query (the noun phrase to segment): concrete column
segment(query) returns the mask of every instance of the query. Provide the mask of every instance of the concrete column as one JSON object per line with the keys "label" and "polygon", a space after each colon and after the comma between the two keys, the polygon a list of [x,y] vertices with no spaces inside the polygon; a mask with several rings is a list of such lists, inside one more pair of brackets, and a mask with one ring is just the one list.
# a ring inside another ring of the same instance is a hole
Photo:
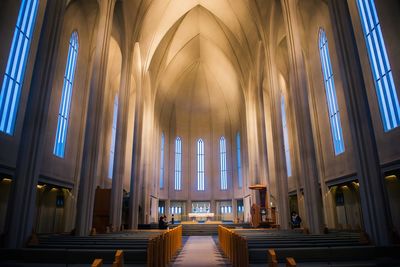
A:
{"label": "concrete column", "polygon": [[43,149],[46,133],[48,117],[48,112],[56,64],[64,15],[65,1],[61,0],[59,1],[48,1],[46,7],[45,14],[38,47],[39,47],[36,61],[34,67],[22,131],[21,139],[16,166],[16,172],[11,191],[10,196],[8,209],[7,209],[5,246],[11,248],[23,247],[33,230],[33,222],[35,211],[36,187],[38,181],[40,169],[42,165]]}
{"label": "concrete column", "polygon": [[323,228],[323,215],[320,190],[318,181],[319,181],[313,137],[309,106],[309,100],[307,84],[307,76],[306,76],[300,36],[301,30],[297,25],[300,25],[298,15],[298,1],[290,0],[281,0],[281,3],[287,32],[288,52],[290,67],[290,101],[287,106],[292,105],[293,111],[290,115],[292,116],[292,126],[294,134],[292,135],[293,141],[296,145],[294,162],[297,170],[297,175],[303,179],[305,207],[305,214],[309,228],[312,233],[321,233]]}
{"label": "concrete column", "polygon": [[[269,96],[268,98],[264,95],[266,105],[270,114],[270,129],[272,136],[272,140],[273,140],[271,149],[274,151],[273,159],[271,159],[272,168],[273,172],[270,173],[270,177],[275,180],[275,189],[277,201],[277,212],[281,215],[279,216],[280,222],[280,227],[286,230],[289,226],[289,217],[290,213],[289,208],[288,185],[288,181],[284,148],[281,106],[281,99],[282,93],[277,80],[277,75],[275,67],[275,55],[273,51],[271,51],[271,45],[266,50],[266,63],[268,72],[269,88]],[[267,195],[270,196],[271,188],[267,188]],[[271,204],[268,201],[268,206]]]}
{"label": "concrete column", "polygon": [[237,200],[235,199],[230,200],[232,201],[232,219],[235,224],[236,222],[237,217],[238,219],[237,204]]}
{"label": "concrete column", "polygon": [[165,201],[165,209],[164,213],[167,217],[170,216],[170,208],[171,206],[170,201],[169,199]]}
{"label": "concrete column", "polygon": [[121,84],[118,99],[118,109],[117,128],[115,148],[114,164],[111,197],[111,214],[110,223],[118,229],[121,225],[122,215],[123,187],[123,183],[125,171],[125,162],[127,137],[128,130],[129,106],[131,83],[130,79],[131,75],[131,69],[132,63],[130,59],[131,57],[130,52],[129,54],[130,49],[126,49],[127,56],[123,57],[122,73]]}
{"label": "concrete column", "polygon": [[187,214],[192,212],[192,201],[190,200],[189,199],[186,203],[186,215],[189,215]]}
{"label": "concrete column", "polygon": [[380,170],[379,159],[372,121],[357,47],[347,1],[336,0],[328,1],[329,9],[340,63],[345,95],[354,150],[357,161],[357,176],[360,183],[359,187],[364,226],[365,231],[376,245],[387,245],[391,243],[390,231],[391,221],[389,217],[388,205],[385,199],[385,184]]}
{"label": "concrete column", "polygon": [[89,92],[89,100],[87,112],[85,137],[82,164],[80,185],[77,205],[76,232],[79,235],[87,235],[92,227],[93,211],[96,185],[99,183],[101,172],[101,163],[103,139],[104,137],[101,130],[104,113],[104,96],[109,44],[112,27],[113,15],[115,0],[104,0],[100,2],[100,7],[97,25],[97,35],[94,39],[96,43],[94,55],[94,62],[91,77]]}
{"label": "concrete column", "polygon": [[141,55],[139,43],[135,43],[133,56],[134,60],[133,65],[134,75],[135,73],[136,89],[135,112],[133,139],[133,147],[132,154],[131,175],[130,194],[129,207],[129,224],[131,229],[136,229],[138,224],[139,218],[139,207],[141,191],[142,187],[140,179],[141,173],[140,165],[141,167],[142,135],[143,106],[142,71]]}

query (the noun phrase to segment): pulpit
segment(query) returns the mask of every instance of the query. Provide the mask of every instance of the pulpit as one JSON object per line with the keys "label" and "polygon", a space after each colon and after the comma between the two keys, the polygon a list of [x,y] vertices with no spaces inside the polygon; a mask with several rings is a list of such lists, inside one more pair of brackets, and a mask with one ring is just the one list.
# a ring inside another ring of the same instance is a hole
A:
{"label": "pulpit", "polygon": [[268,204],[266,196],[267,190],[267,189],[265,185],[257,184],[251,186],[250,185],[249,189],[258,191],[257,192],[257,203],[254,203],[251,208],[251,217],[252,225],[255,227],[270,227],[270,221],[268,218]]}

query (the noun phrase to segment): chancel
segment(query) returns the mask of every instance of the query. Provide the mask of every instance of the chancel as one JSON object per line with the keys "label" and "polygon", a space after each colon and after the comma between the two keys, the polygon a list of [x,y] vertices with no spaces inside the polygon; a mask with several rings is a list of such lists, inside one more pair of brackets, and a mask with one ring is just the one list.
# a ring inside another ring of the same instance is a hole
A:
{"label": "chancel", "polygon": [[0,0],[0,266],[66,265],[161,266],[247,266],[255,264],[314,264],[318,266],[399,266],[400,196],[400,2],[396,0],[30,0]]}

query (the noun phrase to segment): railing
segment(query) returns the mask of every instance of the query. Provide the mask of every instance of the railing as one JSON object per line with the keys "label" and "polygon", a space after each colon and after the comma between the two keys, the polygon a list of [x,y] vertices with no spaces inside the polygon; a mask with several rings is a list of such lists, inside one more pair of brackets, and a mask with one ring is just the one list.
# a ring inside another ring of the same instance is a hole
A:
{"label": "railing", "polygon": [[149,240],[147,251],[147,266],[152,267],[164,267],[168,265],[168,264],[181,247],[182,245],[182,227],[181,225],[165,232]]}
{"label": "railing", "polygon": [[219,225],[218,230],[219,243],[224,253],[232,263],[233,267],[248,267],[249,265],[248,249],[247,242],[246,238],[243,237],[231,230],[223,226]]}

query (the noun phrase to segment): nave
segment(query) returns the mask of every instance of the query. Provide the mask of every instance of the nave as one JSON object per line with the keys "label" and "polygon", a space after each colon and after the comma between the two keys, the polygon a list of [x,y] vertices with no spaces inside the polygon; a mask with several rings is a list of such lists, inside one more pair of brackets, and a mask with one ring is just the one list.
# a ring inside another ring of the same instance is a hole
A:
{"label": "nave", "polygon": [[400,0],[56,0],[0,0],[0,265],[83,265],[101,264],[163,266],[186,261],[202,254],[196,249],[208,248],[206,254],[217,256],[206,260],[219,263],[222,258],[234,266],[261,264],[284,264],[288,257],[301,264],[339,264],[397,266],[400,239],[400,69]]}

